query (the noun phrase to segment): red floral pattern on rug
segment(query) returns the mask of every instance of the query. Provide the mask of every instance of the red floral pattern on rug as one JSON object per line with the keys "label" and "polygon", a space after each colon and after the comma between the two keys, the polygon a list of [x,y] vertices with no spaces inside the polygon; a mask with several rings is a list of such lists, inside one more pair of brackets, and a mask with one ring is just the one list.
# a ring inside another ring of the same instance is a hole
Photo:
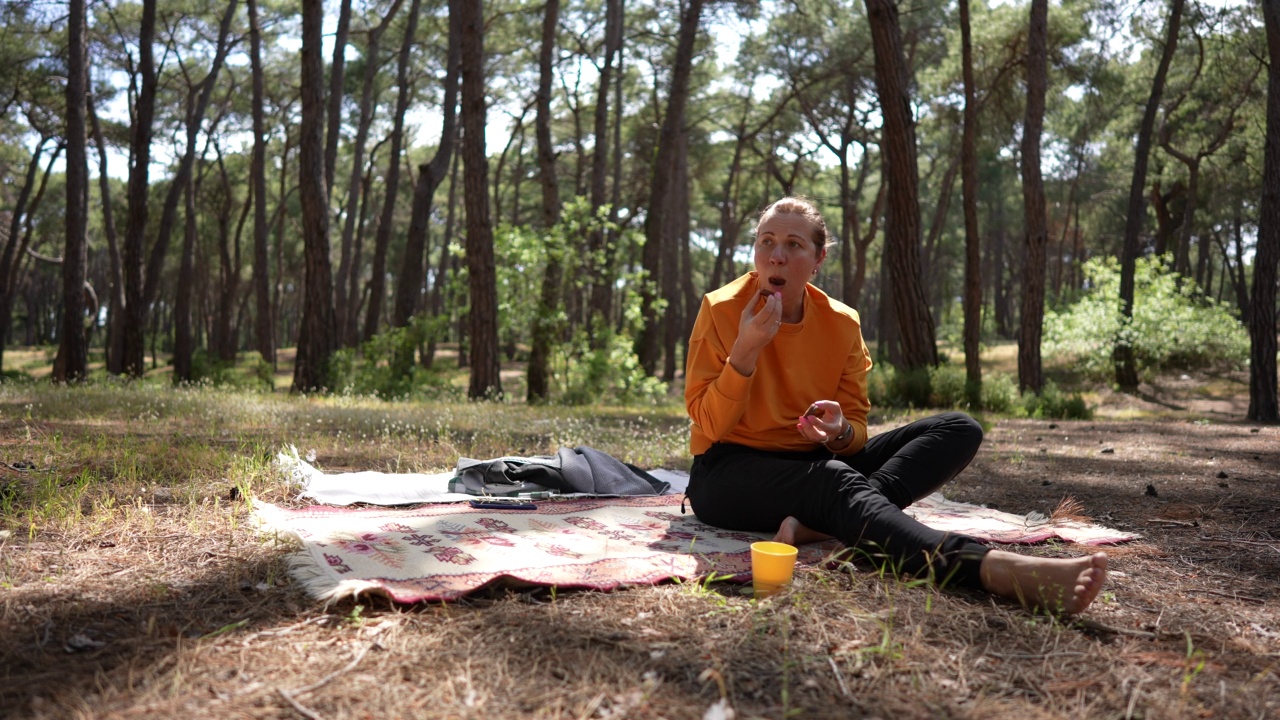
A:
{"label": "red floral pattern on rug", "polygon": [[[409,509],[382,508],[352,509],[324,506],[288,509],[259,502],[258,515],[266,527],[298,537],[304,549],[292,558],[294,573],[315,597],[333,598],[365,592],[378,592],[402,603],[455,599],[501,578],[540,585],[607,590],[627,585],[651,584],[671,579],[696,579],[714,573],[743,581],[750,578],[750,544],[768,536],[720,529],[699,522],[692,513],[680,514],[680,496],[655,496],[540,501],[533,511],[474,509],[464,504],[423,505]],[[1029,523],[1022,517],[930,496],[907,511],[930,526],[1000,542],[1037,542],[1055,535],[1090,544],[1121,542],[1135,536],[1081,523]],[[800,564],[817,564],[841,548],[833,542],[800,548]]]}
{"label": "red floral pattern on rug", "polygon": [[[692,513],[679,515],[680,496],[541,501],[535,511],[477,509],[459,504],[421,506],[410,509],[350,509],[322,506],[292,509],[260,504],[259,513],[268,526],[302,538],[303,550],[294,560],[295,572],[317,597],[336,597],[357,592],[379,592],[399,602],[455,599],[500,578],[541,585],[608,590],[627,585],[651,584],[670,579],[696,579],[713,572],[743,580],[750,578],[749,543],[766,538],[762,535],[728,531],[699,523]],[[829,556],[838,545],[803,547],[800,562],[813,564]]]}

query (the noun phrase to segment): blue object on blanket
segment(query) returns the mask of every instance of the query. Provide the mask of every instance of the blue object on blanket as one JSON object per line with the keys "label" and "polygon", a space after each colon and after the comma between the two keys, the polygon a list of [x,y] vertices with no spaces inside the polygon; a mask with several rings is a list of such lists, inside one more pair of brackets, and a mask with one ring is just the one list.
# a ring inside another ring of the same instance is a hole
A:
{"label": "blue object on blanket", "polygon": [[457,464],[457,477],[450,483],[450,491],[477,495],[497,495],[504,496],[552,490],[564,493],[582,493],[598,495],[661,495],[670,488],[670,484],[654,477],[643,470],[591,447],[579,446],[573,448],[561,447],[554,456],[514,457],[510,456],[487,460],[460,458]]}

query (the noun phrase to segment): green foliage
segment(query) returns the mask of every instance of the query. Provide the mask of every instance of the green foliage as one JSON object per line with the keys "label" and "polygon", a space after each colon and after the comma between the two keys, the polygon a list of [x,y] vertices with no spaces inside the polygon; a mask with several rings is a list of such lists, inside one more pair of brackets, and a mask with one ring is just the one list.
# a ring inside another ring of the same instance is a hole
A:
{"label": "green foliage", "polygon": [[554,399],[568,405],[583,405],[602,402],[614,402],[624,405],[657,405],[667,401],[668,385],[655,377],[646,376],[634,351],[633,340],[628,336],[605,331],[606,335],[599,349],[591,349],[584,334],[579,334],[573,342],[562,345],[560,349],[560,362],[556,363],[555,373],[563,388]]}
{"label": "green foliage", "polygon": [[6,369],[0,372],[0,383],[29,383],[33,381],[32,375],[24,371],[13,369]]}
{"label": "green foliage", "polygon": [[191,384],[225,385],[234,384],[234,363],[225,362],[210,354],[207,349],[199,348],[192,353],[191,368]]}
{"label": "green foliage", "polygon": [[384,399],[459,399],[463,389],[453,385],[445,375],[433,369],[424,368],[414,361],[416,350],[430,338],[441,333],[447,318],[429,318],[419,315],[414,318],[408,326],[388,329],[363,344],[358,355],[353,349],[342,349],[333,356],[330,376],[334,385],[342,394],[375,396]]}
{"label": "green foliage", "polygon": [[930,405],[937,407],[967,407],[969,403],[967,393],[965,372],[963,368],[948,364],[942,364],[930,370]]}
{"label": "green foliage", "polygon": [[[541,281],[551,260],[559,263],[566,279],[563,293],[576,292],[583,280],[582,265],[588,259],[587,238],[593,231],[616,229],[607,222],[608,205],[593,209],[587,197],[578,196],[562,204],[559,222],[548,230],[527,226],[499,225],[495,231],[495,265],[498,301],[499,335],[502,346],[513,349],[530,341],[535,318],[548,322],[553,332],[558,332],[568,321],[562,306],[541,308]],[[600,267],[604,258],[596,258],[593,266]]]}
{"label": "green foliage", "polygon": [[[1027,409],[1028,400],[1020,401],[1016,380],[1005,373],[985,373],[978,388],[969,387],[964,367],[945,363],[936,367],[910,373],[900,371],[888,364],[879,364],[869,376],[868,391],[873,407],[919,408],[927,407],[964,410],[972,412],[982,411],[1003,414],[1035,414],[1035,408]],[[1051,408],[1039,411],[1043,417],[1080,417],[1080,414],[1057,414],[1059,406],[1076,402],[1083,408],[1083,401],[1076,395],[1063,401],[1058,399],[1062,394],[1058,392],[1050,403]]]}
{"label": "green foliage", "polygon": [[1116,341],[1132,345],[1140,372],[1147,375],[1164,370],[1243,366],[1248,356],[1249,342],[1246,330],[1228,307],[1200,294],[1198,287],[1170,270],[1165,259],[1151,257],[1138,259],[1135,275],[1135,298],[1132,322],[1123,324],[1119,306],[1119,262],[1112,257],[1090,259],[1083,267],[1089,289],[1079,301],[1062,311],[1046,312],[1044,356],[1071,366],[1087,377],[1105,381],[1113,374],[1112,351]]}
{"label": "green foliage", "polygon": [[1039,419],[1092,419],[1093,412],[1079,393],[1066,394],[1052,381],[1046,381],[1041,393],[1037,395],[1032,392],[1023,394],[1021,400],[1021,409],[1024,416]]}
{"label": "green foliage", "polygon": [[1002,373],[988,373],[983,375],[979,394],[981,406],[984,410],[995,413],[1007,413],[1012,411],[1018,398],[1018,392],[1016,380],[1012,376]]}

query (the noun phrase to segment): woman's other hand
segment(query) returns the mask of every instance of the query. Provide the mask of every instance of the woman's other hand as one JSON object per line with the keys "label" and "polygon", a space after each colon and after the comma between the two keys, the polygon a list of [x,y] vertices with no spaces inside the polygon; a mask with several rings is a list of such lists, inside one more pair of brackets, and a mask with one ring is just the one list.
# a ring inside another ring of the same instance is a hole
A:
{"label": "woman's other hand", "polygon": [[739,373],[746,377],[752,375],[760,352],[776,335],[781,324],[782,312],[782,298],[779,292],[760,293],[766,297],[758,312],[755,307],[760,304],[757,299],[748,303],[741,314],[739,333],[730,352],[729,361]]}
{"label": "woman's other hand", "polygon": [[796,426],[801,435],[811,442],[825,445],[839,437],[845,430],[847,423],[840,405],[836,402],[831,400],[820,400],[814,402],[809,408],[804,415],[799,418]]}

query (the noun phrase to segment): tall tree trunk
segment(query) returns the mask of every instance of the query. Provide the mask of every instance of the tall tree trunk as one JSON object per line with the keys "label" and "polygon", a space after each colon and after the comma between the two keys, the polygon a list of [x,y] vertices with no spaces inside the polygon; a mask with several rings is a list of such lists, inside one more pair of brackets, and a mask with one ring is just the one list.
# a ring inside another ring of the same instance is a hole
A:
{"label": "tall tree trunk", "polygon": [[357,343],[358,314],[359,306],[358,292],[359,262],[355,251],[356,233],[363,230],[364,208],[361,203],[366,185],[361,181],[365,174],[365,151],[376,105],[376,81],[381,64],[379,55],[381,38],[401,7],[403,0],[395,0],[380,23],[368,30],[365,48],[364,69],[356,135],[351,146],[352,154],[339,253],[340,258],[335,286],[336,319],[339,345],[352,346]]}
{"label": "tall tree trunk", "polygon": [[[254,210],[253,231],[254,245],[253,268],[253,288],[255,300],[255,345],[263,361],[276,367],[276,350],[270,293],[270,280],[266,175],[265,170],[267,141],[264,114],[265,90],[261,54],[261,34],[258,15],[257,0],[247,0],[250,24],[252,83],[252,122],[254,141],[250,171]],[[281,196],[281,208],[285,204]]]}
{"label": "tall tree trunk", "polygon": [[978,198],[977,159],[976,153],[977,121],[976,89],[973,73],[973,58],[971,38],[969,0],[959,0],[960,25],[962,40],[962,70],[965,100],[961,146],[962,203],[965,231],[965,251],[963,309],[963,343],[966,362],[967,395],[971,407],[977,408],[980,399],[981,373],[980,352],[982,298],[981,281],[981,254],[977,204]]}
{"label": "tall tree trunk", "polygon": [[[284,228],[286,200],[291,190],[286,191],[289,174],[288,161],[290,148],[294,138],[290,133],[286,132],[284,146],[281,155],[281,164],[278,191],[278,203],[275,215],[275,254],[274,281],[271,288],[272,294],[272,328],[274,341],[278,347],[283,337],[293,338],[294,334],[287,322],[283,324],[284,333],[282,335],[282,307],[281,296],[283,285],[284,247]],[[299,193],[302,189],[298,185]]]}
{"label": "tall tree trunk", "polygon": [[683,122],[680,126],[679,138],[671,172],[673,182],[669,188],[670,198],[668,209],[665,253],[662,292],[668,304],[663,320],[663,337],[662,348],[663,364],[662,379],[666,382],[674,382],[677,365],[676,349],[682,337],[686,338],[693,328],[685,326],[684,278],[689,269],[686,264],[688,258],[689,203],[688,131]]}
{"label": "tall tree trunk", "polygon": [[482,0],[460,0],[462,91],[461,117],[464,134],[462,150],[464,165],[464,201],[466,213],[466,252],[470,285],[469,332],[471,369],[468,397],[472,399],[494,398],[502,395],[498,346],[498,325],[493,231],[490,214],[485,143],[486,110],[483,35],[484,24]]}
{"label": "tall tree trunk", "polygon": [[[617,311],[614,302],[614,280],[616,273],[619,250],[618,246],[621,233],[617,226],[619,222],[622,193],[623,153],[622,136],[625,70],[624,65],[624,47],[619,40],[617,76],[614,83],[614,112],[612,154],[612,172],[613,178],[610,208],[608,218],[610,226],[605,235],[603,272],[599,273],[604,280],[596,285],[598,292],[593,297],[593,305],[598,305],[607,321],[616,313],[616,327],[621,327],[623,313]],[[598,348],[602,346],[603,333],[595,335],[594,347]],[[621,22],[625,7],[619,9]]]}
{"label": "tall tree trunk", "polygon": [[125,311],[127,320],[124,324],[124,370],[132,377],[141,377],[145,371],[145,347],[144,340],[147,318],[144,296],[144,272],[145,237],[148,221],[148,205],[150,153],[157,86],[153,48],[155,32],[157,0],[142,0],[138,71],[140,79],[131,137],[130,157],[133,161],[128,180],[128,209],[123,247],[125,282]]}
{"label": "tall tree trunk", "polygon": [[1004,211],[1004,203],[998,200],[991,203],[993,218],[993,241],[990,253],[991,263],[992,301],[995,317],[996,333],[1003,338],[1013,338],[1012,321],[1012,313],[1009,300],[1012,290],[1006,283],[1012,276],[1012,272],[1005,272],[1008,259],[1006,246],[1007,234]]}
{"label": "tall tree trunk", "polygon": [[325,173],[326,195],[331,197],[335,174],[337,153],[341,132],[341,115],[345,84],[345,53],[349,35],[351,12],[351,0],[341,0],[329,76],[329,94],[327,100],[327,127],[325,151]]}
{"label": "tall tree trunk", "polygon": [[1031,390],[1038,394],[1042,391],[1044,382],[1041,352],[1045,295],[1047,230],[1046,223],[1046,208],[1041,167],[1041,142],[1047,85],[1047,0],[1031,0],[1027,61],[1027,88],[1028,94],[1021,147],[1022,186],[1024,203],[1025,253],[1018,347],[1018,377],[1020,390]]}
{"label": "tall tree trunk", "polygon": [[[687,358],[688,342],[696,317],[696,310],[699,306],[701,294],[694,286],[692,249],[690,240],[691,234],[691,226],[689,152],[689,138],[687,129],[683,132],[682,148],[679,158],[678,178],[684,178],[678,204],[675,208],[675,215],[681,224],[676,229],[676,237],[680,239],[680,263],[679,290],[675,297],[681,301],[682,306],[677,334],[673,341],[669,341],[670,353],[673,359],[670,365],[669,381],[674,381],[676,368],[674,361],[676,344],[681,345]],[[683,361],[679,368],[683,369]]]}
{"label": "tall tree trunk", "polygon": [[365,323],[362,339],[367,341],[376,334],[379,328],[386,294],[386,259],[394,224],[395,210],[398,198],[404,123],[412,90],[409,78],[410,51],[416,38],[416,32],[421,0],[411,0],[404,38],[399,52],[397,74],[398,95],[390,140],[391,144],[386,173],[384,177],[384,203],[375,239],[375,246],[369,290],[369,303],[366,309]]}
{"label": "tall tree trunk", "polygon": [[[622,42],[622,0],[605,0],[605,42],[603,62],[599,73],[597,95],[593,120],[593,143],[590,188],[591,209],[595,212],[606,203],[606,185],[608,169],[609,133],[608,98],[613,80],[615,56],[619,55]],[[589,279],[591,299],[587,327],[593,347],[598,347],[598,337],[608,325],[608,308],[605,304],[604,286],[613,282],[604,272],[607,234],[605,228],[593,226],[588,237],[588,256],[587,275]]]}
{"label": "tall tree trunk", "polygon": [[[184,190],[185,206],[184,232],[174,308],[173,383],[178,384],[191,382],[195,341],[192,328],[192,296],[194,292],[194,253],[198,231],[195,196],[198,182],[194,172],[188,176]],[[203,169],[199,174],[203,176]]]}
{"label": "tall tree trunk", "polygon": [[322,46],[323,0],[302,0],[303,34],[302,40],[301,85],[302,115],[299,148],[299,179],[305,261],[302,316],[292,388],[296,393],[331,389],[330,360],[337,344],[332,292],[328,234],[328,205],[324,179],[324,76],[321,52]]}
{"label": "tall tree trunk", "polygon": [[435,154],[429,162],[419,165],[419,178],[415,187],[410,226],[407,234],[403,268],[397,290],[392,322],[395,327],[405,327],[419,308],[425,274],[429,222],[435,194],[449,171],[457,134],[456,121],[459,84],[460,36],[457,13],[452,7],[458,0],[450,0],[447,66],[444,82],[444,98],[441,110],[443,118],[440,143]]}
{"label": "tall tree trunk", "polygon": [[546,0],[539,58],[539,83],[536,101],[536,144],[542,200],[541,226],[545,240],[546,267],[541,287],[538,310],[533,320],[531,349],[527,371],[527,402],[536,403],[545,400],[549,394],[550,356],[556,330],[563,270],[561,260],[564,254],[562,243],[555,230],[560,214],[560,203],[556,172],[556,160],[551,134],[551,99],[553,76],[553,63],[560,5],[559,0]]}
{"label": "tall tree trunk", "polygon": [[169,190],[163,208],[156,241],[148,258],[143,292],[144,314],[156,301],[164,271],[164,263],[176,218],[178,200],[191,174],[195,159],[197,136],[216,85],[218,76],[230,47],[229,34],[238,0],[230,0],[221,20],[215,53],[208,74],[190,93],[194,96],[198,91],[198,98],[186,117],[186,144],[174,181]]}
{"label": "tall tree trunk", "polygon": [[678,146],[680,129],[689,95],[689,82],[696,38],[704,0],[690,0],[681,21],[672,73],[671,89],[654,159],[648,208],[645,220],[645,242],[641,264],[647,274],[641,290],[641,315],[644,324],[636,343],[637,355],[643,371],[650,376],[655,374],[661,347],[662,319],[653,309],[664,272],[674,272],[675,268],[665,268],[662,262],[665,244],[673,239],[665,237],[668,228],[667,217],[670,205],[671,169]]}
{"label": "tall tree trunk", "polygon": [[102,205],[104,233],[108,242],[109,273],[108,326],[105,352],[107,369],[110,374],[117,375],[123,372],[124,281],[122,260],[114,218],[105,141],[93,102],[93,96],[90,92],[86,99],[86,109],[98,156],[99,172],[99,188]]}
{"label": "tall tree trunk", "polygon": [[733,258],[742,224],[739,202],[740,197],[742,158],[746,142],[745,131],[745,110],[744,117],[737,130],[734,151],[722,188],[722,200],[719,210],[720,224],[719,222],[720,240],[708,289],[714,289],[721,286],[733,275],[734,263]]}
{"label": "tall tree trunk", "polygon": [[[888,189],[887,183],[882,181],[877,190],[868,221],[868,229],[865,234],[861,233],[860,222],[855,218],[852,228],[855,258],[851,289],[847,290],[846,304],[856,308],[861,301],[867,274],[867,255],[870,246],[878,234]],[[871,165],[864,153],[864,157],[859,172],[860,178],[855,196],[861,197],[862,178],[869,174]],[[853,207],[858,207],[855,200]]]}
{"label": "tall tree trunk", "polygon": [[[442,313],[444,298],[444,290],[447,286],[455,265],[450,249],[454,233],[457,188],[459,184],[458,179],[460,164],[460,153],[455,153],[452,162],[446,206],[445,225],[437,270],[432,285],[430,299],[430,314],[437,319]],[[429,369],[433,366],[438,340],[448,334],[447,328],[442,322],[428,339],[427,348],[421,360],[423,366]],[[460,0],[451,0],[454,4]],[[451,23],[455,19],[451,15]]]}
{"label": "tall tree trunk", "polygon": [[241,247],[244,226],[253,200],[248,196],[242,206],[233,235],[230,230],[234,193],[220,146],[215,144],[219,174],[222,184],[222,212],[218,213],[219,239],[220,286],[217,296],[217,310],[214,316],[212,349],[220,361],[230,364],[235,364],[238,347],[235,320],[237,298],[240,293]]}
{"label": "tall tree trunk", "polygon": [[86,4],[85,0],[70,0],[68,23],[68,76],[65,94],[67,156],[66,167],[65,244],[62,267],[63,285],[63,317],[61,342],[53,375],[54,382],[72,382],[87,378],[88,345],[84,325],[88,214],[88,178],[86,136],[86,90],[88,72]]}
{"label": "tall tree trunk", "polygon": [[[1133,317],[1136,260],[1139,253],[1139,240],[1145,216],[1144,193],[1151,140],[1155,122],[1168,71],[1176,48],[1183,8],[1185,0],[1170,0],[1170,8],[1161,58],[1152,83],[1152,89],[1141,122],[1135,146],[1135,162],[1129,195],[1121,261],[1120,300],[1123,326],[1127,327]],[[1136,390],[1138,383],[1137,367],[1132,347],[1122,337],[1116,338],[1113,354],[1117,385],[1123,390]]]}
{"label": "tall tree trunk", "polygon": [[935,329],[922,284],[919,258],[922,236],[918,189],[918,172],[915,135],[908,94],[909,85],[896,4],[892,0],[864,0],[872,30],[876,83],[884,120],[881,143],[888,189],[886,227],[886,252],[894,314],[901,339],[903,368],[913,370],[937,364]]}
{"label": "tall tree trunk", "polygon": [[30,225],[28,218],[33,215],[55,160],[60,156],[63,145],[58,145],[50,160],[35,201],[31,201],[31,195],[36,185],[42,156],[46,144],[52,138],[42,137],[33,152],[26,171],[25,179],[18,192],[18,198],[9,218],[10,222],[0,259],[0,368],[3,362],[3,353],[12,325],[12,308],[17,294],[20,275],[19,271],[25,254],[25,239],[28,235],[23,226]]}
{"label": "tall tree trunk", "polygon": [[1247,416],[1250,420],[1271,423],[1280,422],[1280,410],[1277,405],[1277,330],[1276,305],[1277,264],[1280,260],[1280,0],[1263,0],[1262,4],[1270,64],[1268,70],[1266,136],[1264,150],[1263,192],[1260,206],[1251,303],[1252,311],[1248,324],[1251,338],[1250,400]]}

